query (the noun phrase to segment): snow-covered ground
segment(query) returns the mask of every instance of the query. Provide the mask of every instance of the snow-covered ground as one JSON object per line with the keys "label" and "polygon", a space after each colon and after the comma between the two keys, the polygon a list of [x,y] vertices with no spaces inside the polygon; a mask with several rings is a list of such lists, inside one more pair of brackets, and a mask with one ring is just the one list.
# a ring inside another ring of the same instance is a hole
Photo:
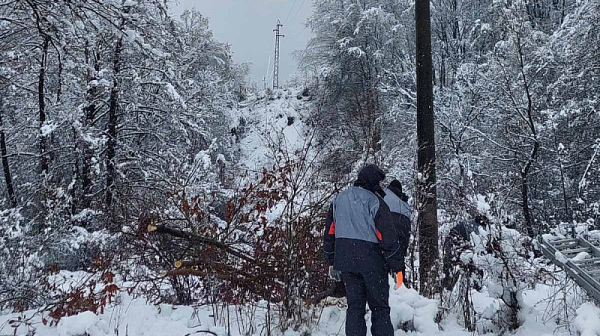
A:
{"label": "snow-covered ground", "polygon": [[[34,311],[10,314],[0,316],[0,335],[82,336],[80,335],[99,336],[127,335],[132,336],[183,336],[197,334],[244,336],[265,334],[266,306],[263,302],[249,315],[251,310],[240,314],[240,307],[230,306],[230,319],[215,317],[215,311],[212,306],[176,306],[164,304],[152,305],[143,298],[134,298],[122,290],[115,298],[114,303],[107,306],[103,313],[96,315],[91,312],[84,312],[61,319],[57,325],[44,324],[41,320],[52,321],[49,317]],[[461,336],[473,335],[456,322],[458,317],[449,315],[437,325],[435,318],[438,313],[438,301],[422,297],[414,290],[403,287],[396,290],[392,288],[393,282],[390,277],[390,300],[392,323],[398,328],[394,335]],[[514,333],[518,336],[569,335],[567,328],[562,328],[553,321],[548,321],[546,314],[549,308],[546,299],[551,295],[552,289],[546,286],[540,286],[534,290],[526,291],[523,296],[524,309],[521,317],[524,322],[521,328]],[[319,336],[344,335],[345,307],[345,299],[328,299],[320,305],[312,309],[312,316],[300,330],[288,329],[283,335],[310,335]],[[588,302],[578,307],[571,326],[571,332],[585,336],[600,335],[600,309]],[[496,304],[494,299],[484,294],[485,290],[472,295],[477,312],[483,314]],[[274,335],[282,335],[277,327],[277,317],[273,316],[271,329]],[[408,326],[409,331],[401,330],[399,326]],[[366,324],[370,325],[368,312]],[[69,276],[69,272],[62,272],[64,276]],[[221,317],[227,315],[221,310]],[[485,333],[479,330],[478,334]]]}
{"label": "snow-covered ground", "polygon": [[[220,323],[215,320],[213,307],[209,306],[192,307],[188,306],[175,306],[162,304],[157,306],[148,303],[142,298],[134,298],[125,292],[120,292],[115,299],[115,304],[108,305],[102,314],[96,315],[90,312],[85,312],[61,319],[56,326],[42,323],[42,319],[51,320],[50,318],[35,311],[29,311],[19,314],[9,314],[0,316],[0,335],[25,335],[33,333],[44,336],[78,336],[82,335],[97,336],[120,335],[142,336],[161,335],[188,335],[207,332],[220,335],[245,336],[244,330],[255,329],[257,335],[264,333],[265,318],[266,312],[265,305],[254,312],[254,325],[251,329],[246,323],[238,323],[238,318],[230,318],[229,329],[226,323]],[[407,323],[414,326],[414,334],[433,335],[443,335],[450,331],[456,336],[457,331],[461,335],[467,335],[459,325],[446,324],[447,330],[442,331],[434,321],[437,311],[437,301],[421,297],[416,291],[403,287],[397,290],[390,289],[390,299],[392,321],[395,326]],[[283,335],[300,335],[306,332],[311,335],[343,335],[345,318],[344,299],[333,299],[326,302],[332,305],[322,305],[313,309],[312,320],[301,330],[288,329]],[[277,319],[273,317],[271,329],[277,335]],[[235,317],[239,307],[230,306],[230,314]],[[399,330],[396,335],[403,335],[405,331]],[[62,272],[68,278],[71,272]],[[390,277],[390,288],[394,286]]]}

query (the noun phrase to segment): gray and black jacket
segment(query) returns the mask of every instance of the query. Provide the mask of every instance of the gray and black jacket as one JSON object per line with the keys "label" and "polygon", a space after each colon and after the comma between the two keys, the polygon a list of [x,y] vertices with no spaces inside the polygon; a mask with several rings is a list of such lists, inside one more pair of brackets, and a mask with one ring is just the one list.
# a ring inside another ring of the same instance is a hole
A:
{"label": "gray and black jacket", "polygon": [[411,211],[409,205],[402,199],[402,195],[398,195],[393,189],[386,189],[384,200],[390,209],[392,222],[399,237],[400,244],[400,248],[399,252],[401,256],[402,263],[402,267],[401,271],[405,271],[404,259],[406,255],[410,238],[411,222],[410,218],[411,216]]}
{"label": "gray and black jacket", "polygon": [[326,219],[324,237],[324,251],[328,261],[336,270],[351,272],[368,272],[373,270],[388,269],[395,272],[403,270],[404,263],[399,237],[394,227],[390,210],[384,201],[377,193],[383,193],[379,186],[379,182],[385,178],[384,173],[372,164],[362,169],[354,186],[343,191],[332,202]]}

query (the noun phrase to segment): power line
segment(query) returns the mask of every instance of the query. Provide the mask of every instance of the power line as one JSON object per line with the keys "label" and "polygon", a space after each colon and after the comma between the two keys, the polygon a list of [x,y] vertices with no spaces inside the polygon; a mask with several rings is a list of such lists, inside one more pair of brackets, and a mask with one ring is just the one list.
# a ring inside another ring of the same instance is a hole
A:
{"label": "power line", "polygon": [[[291,21],[288,22],[287,20],[285,21],[289,23],[289,22],[293,22],[293,21],[298,15],[306,1],[307,0],[303,0],[303,1],[298,8],[294,16]],[[307,26],[306,25],[296,34],[293,35],[295,36],[291,39],[295,40],[300,34],[306,30]]]}
{"label": "power line", "polygon": [[297,0],[294,0],[294,1],[286,17],[285,22],[288,22],[289,17],[295,5]]}
{"label": "power line", "polygon": [[299,13],[306,1],[307,0],[303,0],[303,1],[300,6],[296,12],[294,17],[292,18],[295,19],[298,15]]}
{"label": "power line", "polygon": [[297,33],[293,35],[292,40],[294,40],[304,32],[307,28],[307,26],[303,26],[305,27],[302,29]]}
{"label": "power line", "polygon": [[[271,66],[272,55],[269,51],[268,64],[268,65],[266,69],[266,73],[263,79],[265,82],[265,86],[266,84],[266,78],[270,78]],[[273,39],[273,45],[271,46],[274,46],[275,39]]]}

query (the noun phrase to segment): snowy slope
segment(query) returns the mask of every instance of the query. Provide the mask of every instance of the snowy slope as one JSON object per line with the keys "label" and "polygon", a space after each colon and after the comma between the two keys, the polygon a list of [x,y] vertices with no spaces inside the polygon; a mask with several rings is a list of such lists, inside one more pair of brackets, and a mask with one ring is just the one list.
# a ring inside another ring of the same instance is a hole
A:
{"label": "snowy slope", "polygon": [[263,167],[271,167],[276,154],[275,150],[281,147],[289,153],[302,148],[306,140],[306,126],[304,122],[308,113],[308,105],[304,99],[297,99],[298,91],[290,89],[277,90],[271,95],[266,95],[262,92],[251,97],[246,101],[240,103],[238,108],[232,111],[231,119],[236,123],[232,127],[243,128],[239,145],[241,159],[240,166],[251,172],[261,172]]}

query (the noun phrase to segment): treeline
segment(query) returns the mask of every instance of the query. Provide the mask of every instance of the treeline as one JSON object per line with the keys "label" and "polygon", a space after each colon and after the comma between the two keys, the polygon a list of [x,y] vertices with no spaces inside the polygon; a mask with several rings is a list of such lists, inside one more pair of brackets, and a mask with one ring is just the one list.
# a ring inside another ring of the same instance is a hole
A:
{"label": "treeline", "polygon": [[[0,181],[0,260],[0,306],[22,297],[21,307],[35,307],[37,302],[43,302],[43,295],[36,295],[39,271],[56,261],[61,269],[87,269],[100,252],[99,245],[124,246],[114,239],[128,227],[136,226],[139,218],[175,207],[185,187],[191,185],[205,193],[214,191],[219,183],[227,183],[216,167],[234,159],[226,113],[241,97],[247,68],[233,63],[229,45],[214,40],[206,18],[196,11],[186,11],[178,20],[169,16],[166,0],[132,1],[68,1],[21,0],[0,2],[0,146],[2,154],[2,177]],[[103,230],[106,234],[106,241],[88,233]]]}

